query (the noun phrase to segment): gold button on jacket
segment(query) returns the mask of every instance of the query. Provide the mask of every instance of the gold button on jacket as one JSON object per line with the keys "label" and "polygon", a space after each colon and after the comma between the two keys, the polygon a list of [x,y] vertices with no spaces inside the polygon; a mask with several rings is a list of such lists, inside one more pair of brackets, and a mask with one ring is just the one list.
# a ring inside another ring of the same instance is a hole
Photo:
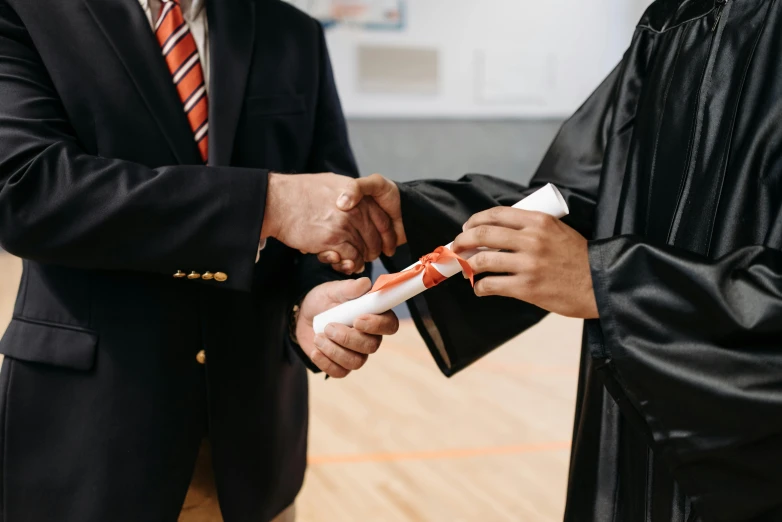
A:
{"label": "gold button on jacket", "polygon": [[205,364],[206,360],[206,355],[204,350],[202,350],[197,353],[196,358],[197,362],[202,365]]}
{"label": "gold button on jacket", "polygon": [[219,282],[223,282],[227,281],[228,277],[226,273],[220,272],[216,272],[214,275],[214,279]]}

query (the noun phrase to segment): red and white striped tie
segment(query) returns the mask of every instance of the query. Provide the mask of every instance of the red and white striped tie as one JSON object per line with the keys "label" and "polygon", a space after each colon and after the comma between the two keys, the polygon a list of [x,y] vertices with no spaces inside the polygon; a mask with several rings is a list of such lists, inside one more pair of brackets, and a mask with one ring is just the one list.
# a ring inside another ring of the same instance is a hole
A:
{"label": "red and white striped tie", "polygon": [[203,70],[195,41],[185,20],[178,0],[163,0],[161,12],[155,27],[155,33],[182,103],[203,161],[206,163],[208,159],[208,101]]}

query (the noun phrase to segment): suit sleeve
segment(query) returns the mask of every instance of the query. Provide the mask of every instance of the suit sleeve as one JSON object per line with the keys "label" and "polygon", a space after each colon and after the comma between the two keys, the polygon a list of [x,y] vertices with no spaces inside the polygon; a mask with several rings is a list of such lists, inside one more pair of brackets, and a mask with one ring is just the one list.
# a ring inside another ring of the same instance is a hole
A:
{"label": "suit sleeve", "polygon": [[267,183],[266,171],[198,166],[178,166],[153,169],[135,163],[89,155],[81,147],[62,104],[42,62],[18,16],[5,4],[0,2],[0,244],[12,254],[38,262],[90,269],[142,271],[170,276],[178,270],[224,272],[230,277],[221,287],[249,290],[262,223]]}
{"label": "suit sleeve", "polygon": [[609,389],[628,416],[641,420],[655,447],[668,461],[678,482],[693,499],[704,519],[719,521],[754,520],[773,511],[782,512],[782,415],[782,277],[782,251],[760,246],[743,248],[715,261],[670,247],[654,247],[636,237],[617,237],[590,244],[590,260],[600,316],[599,322],[587,326],[604,339],[590,347]]}
{"label": "suit sleeve", "polygon": [[[418,181],[401,185],[402,211],[409,248],[385,262],[390,271],[397,271],[439,246],[450,243],[462,230],[462,225],[475,213],[500,205],[512,205],[530,193],[548,183],[556,185],[567,200],[571,213],[565,221],[585,236],[591,237],[605,149],[609,140],[614,110],[614,95],[621,68],[617,67],[579,110],[564,124],[528,187],[488,176],[470,175],[458,181]],[[408,303],[417,326],[442,371],[449,377],[535,324],[545,316],[545,312],[528,304],[503,297],[477,298],[468,284],[458,278],[451,278],[447,282],[416,297]]]}
{"label": "suit sleeve", "polygon": [[[343,112],[322,27],[318,22],[313,21],[319,34],[318,62],[319,66],[319,91],[313,142],[308,162],[308,171],[313,173],[330,172],[356,178],[360,176],[349,141],[347,125]],[[297,259],[298,287],[297,294],[300,300],[315,287],[328,282],[347,279],[348,277],[319,262],[316,255],[302,255]],[[293,345],[293,349],[297,353],[308,368],[314,372],[320,371],[301,350],[299,346]],[[360,277],[371,277],[371,263],[366,270]]]}

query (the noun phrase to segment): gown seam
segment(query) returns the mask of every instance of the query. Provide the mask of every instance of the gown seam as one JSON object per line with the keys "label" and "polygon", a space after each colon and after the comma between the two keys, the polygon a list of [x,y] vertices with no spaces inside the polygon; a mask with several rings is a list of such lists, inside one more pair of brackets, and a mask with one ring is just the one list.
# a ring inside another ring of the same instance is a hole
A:
{"label": "gown seam", "polygon": [[711,40],[708,54],[708,58],[701,74],[693,117],[692,129],[690,133],[690,141],[685,162],[683,166],[684,170],[680,181],[676,204],[666,239],[666,244],[674,244],[679,232],[681,225],[681,216],[679,216],[688,183],[693,175],[694,166],[693,162],[693,158],[697,156],[699,149],[697,141],[702,134],[702,100],[706,86],[708,72],[713,63],[710,63],[714,55],[715,48],[716,34]]}
{"label": "gown seam", "polygon": [[[733,116],[730,123],[730,129],[726,149],[723,154],[720,171],[720,181],[714,208],[708,225],[709,229],[708,242],[706,246],[706,255],[710,257],[714,235],[714,226],[719,212],[726,175],[727,170],[729,166],[731,157],[731,150],[739,109],[741,104],[746,83],[750,68],[754,61],[758,45],[768,26],[768,16],[764,16],[763,21],[763,26],[756,37],[751,54],[747,62],[741,81],[736,103],[733,112]],[[773,2],[766,7],[767,14]]]}

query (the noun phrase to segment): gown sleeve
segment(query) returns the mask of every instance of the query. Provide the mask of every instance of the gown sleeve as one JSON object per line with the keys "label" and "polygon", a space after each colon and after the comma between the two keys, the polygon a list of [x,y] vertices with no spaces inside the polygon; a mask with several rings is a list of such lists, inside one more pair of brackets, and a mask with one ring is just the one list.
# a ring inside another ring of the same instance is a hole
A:
{"label": "gown sleeve", "polygon": [[670,247],[653,247],[637,238],[624,236],[591,243],[590,261],[601,320],[587,324],[590,334],[603,335],[602,342],[591,343],[592,357],[597,360],[609,391],[629,416],[641,420],[656,449],[668,460],[677,481],[694,501],[701,516],[714,521],[779,520],[782,513],[782,317],[782,251],[760,246],[743,248],[715,261]]}
{"label": "gown sleeve", "polygon": [[[458,181],[417,181],[400,185],[403,217],[408,243],[394,258],[383,260],[390,272],[396,272],[438,247],[450,243],[462,230],[462,225],[475,213],[500,205],[512,205],[530,193],[548,183],[553,183],[561,190],[571,210],[566,222],[587,237],[591,236],[605,149],[610,137],[615,101],[615,91],[622,71],[619,65],[585,103],[563,126],[544,158],[529,187],[484,175],[469,175]],[[502,297],[477,298],[468,284],[456,277],[408,301],[411,313],[421,334],[441,370],[449,377],[541,320],[547,313],[529,304]]]}

